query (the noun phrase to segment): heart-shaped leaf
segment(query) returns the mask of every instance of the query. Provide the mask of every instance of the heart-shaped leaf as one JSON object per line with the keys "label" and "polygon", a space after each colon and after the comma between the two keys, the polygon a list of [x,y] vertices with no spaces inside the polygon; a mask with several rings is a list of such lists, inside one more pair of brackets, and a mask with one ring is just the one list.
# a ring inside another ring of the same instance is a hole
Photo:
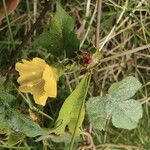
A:
{"label": "heart-shaped leaf", "polygon": [[93,97],[88,100],[86,104],[86,108],[89,118],[89,120],[93,128],[98,129],[100,130],[105,129],[107,117],[106,106],[106,101],[105,97],[101,97],[97,96],[99,97]]}
{"label": "heart-shaped leaf", "polygon": [[141,102],[135,101],[137,100],[130,99],[130,100],[119,102],[116,104],[116,110],[115,108],[112,114],[112,122],[115,127],[120,128],[129,129],[133,129],[137,127],[138,122],[141,117],[142,119],[142,114],[143,112],[142,107],[140,103]]}
{"label": "heart-shaped leaf", "polygon": [[141,86],[141,84],[135,77],[131,76],[130,76],[128,77],[127,77],[121,81],[116,83],[112,84],[108,91],[108,94],[112,96],[111,97],[115,98],[117,100],[126,100],[134,96],[138,89],[139,90]]}
{"label": "heart-shaped leaf", "polygon": [[[134,129],[137,125],[140,118],[142,118],[143,111],[140,102],[133,99],[128,99],[130,98],[134,96],[134,95],[141,86],[141,83],[134,77],[130,76],[126,78],[119,82],[115,83],[110,87],[107,95],[103,97],[94,97],[90,99],[87,103],[87,112],[89,117],[89,121],[90,121],[93,127],[93,128],[104,129],[106,122],[107,117],[108,118],[112,118],[112,122],[115,127],[119,128],[130,129]],[[102,118],[105,118],[105,120],[100,118],[102,115]]]}

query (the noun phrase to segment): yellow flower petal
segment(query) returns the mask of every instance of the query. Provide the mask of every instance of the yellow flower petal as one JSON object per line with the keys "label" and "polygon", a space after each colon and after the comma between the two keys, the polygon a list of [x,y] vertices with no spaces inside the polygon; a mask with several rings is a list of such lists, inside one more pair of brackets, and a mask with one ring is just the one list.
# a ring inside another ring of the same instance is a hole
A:
{"label": "yellow flower petal", "polygon": [[25,85],[21,85],[19,88],[19,92],[20,91],[24,93],[30,93],[31,89],[30,90],[29,86]]}
{"label": "yellow flower petal", "polygon": [[42,71],[41,73],[39,72],[40,73],[33,71],[31,72],[27,72],[25,73],[17,79],[17,82],[20,84],[25,84],[32,81],[36,82],[38,80],[42,78]]}
{"label": "yellow flower petal", "polygon": [[22,64],[24,63],[16,63],[15,68],[19,73],[20,75],[24,75],[24,74],[29,72],[30,73],[35,72],[39,72],[43,73],[43,71],[45,67],[42,67],[42,68],[39,66],[35,64],[31,63],[27,64],[28,63]]}
{"label": "yellow flower petal", "polygon": [[43,71],[45,69],[46,65],[45,61],[39,58],[35,58],[31,61],[25,60],[23,58],[22,62],[24,63],[16,63],[15,68],[15,69],[21,73],[23,72],[21,71],[28,71],[26,70],[30,71],[28,70],[32,71],[34,70],[35,71],[41,71],[42,70]]}
{"label": "yellow flower petal", "polygon": [[47,64],[43,74],[43,78],[45,82],[44,89],[46,93],[49,97],[56,97],[57,95],[57,75],[54,69],[48,65]]}
{"label": "yellow flower petal", "polygon": [[41,95],[45,92],[44,89],[44,84],[45,84],[44,80],[40,79],[42,80],[40,80],[37,82],[32,82],[33,87],[32,85],[31,89],[31,93],[34,95],[36,95],[41,94]]}
{"label": "yellow flower petal", "polygon": [[40,105],[45,106],[48,96],[46,94],[40,95],[42,94],[36,94],[38,95],[33,95],[33,97],[35,101],[35,103]]}
{"label": "yellow flower petal", "polygon": [[36,58],[38,57],[35,58],[32,60],[34,64],[39,65],[37,66],[41,67],[45,68],[46,64],[44,60],[40,58]]}
{"label": "yellow flower petal", "polygon": [[30,63],[30,61],[23,59],[22,58],[22,62],[25,64],[26,62],[26,64]]}
{"label": "yellow flower petal", "polygon": [[41,79],[35,80],[31,80],[28,82],[26,82],[22,83],[20,87],[19,86],[19,90],[22,92],[26,92],[24,93],[28,92],[32,94],[40,93],[43,94],[44,90],[44,83],[45,83],[43,79],[39,78]]}
{"label": "yellow flower petal", "polygon": [[45,92],[44,89],[44,84],[45,84],[44,80],[40,80],[42,81],[37,83],[32,82],[30,89],[30,93],[33,94],[33,97],[36,104],[43,105],[44,106],[48,97]]}

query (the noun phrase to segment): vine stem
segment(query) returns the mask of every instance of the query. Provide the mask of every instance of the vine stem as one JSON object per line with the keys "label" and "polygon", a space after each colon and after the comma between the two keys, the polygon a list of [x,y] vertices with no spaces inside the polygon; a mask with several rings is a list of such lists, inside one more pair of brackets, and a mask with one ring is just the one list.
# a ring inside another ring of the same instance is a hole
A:
{"label": "vine stem", "polygon": [[84,106],[85,101],[88,91],[89,86],[91,79],[91,73],[92,75],[91,71],[88,77],[88,79],[86,91],[84,97],[84,99],[81,106],[79,110],[79,112],[77,120],[74,131],[72,137],[70,144],[69,150],[73,150],[74,140],[75,142],[75,136],[79,122],[80,117],[81,115],[82,109]]}

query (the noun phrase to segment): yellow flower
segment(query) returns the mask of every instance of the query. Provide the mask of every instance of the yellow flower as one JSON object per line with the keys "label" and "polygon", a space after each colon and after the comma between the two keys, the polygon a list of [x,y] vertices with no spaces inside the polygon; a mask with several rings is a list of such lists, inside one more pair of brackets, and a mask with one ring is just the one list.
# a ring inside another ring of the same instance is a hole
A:
{"label": "yellow flower", "polygon": [[42,105],[44,106],[48,97],[52,97],[55,98],[57,94],[57,79],[58,79],[57,75],[56,70],[54,67],[50,66],[42,59],[38,58],[34,58],[32,61],[22,60],[23,63],[16,63],[15,69],[18,71],[20,76],[17,81],[20,85],[19,90],[22,92],[26,93],[30,93],[32,94],[36,104]]}

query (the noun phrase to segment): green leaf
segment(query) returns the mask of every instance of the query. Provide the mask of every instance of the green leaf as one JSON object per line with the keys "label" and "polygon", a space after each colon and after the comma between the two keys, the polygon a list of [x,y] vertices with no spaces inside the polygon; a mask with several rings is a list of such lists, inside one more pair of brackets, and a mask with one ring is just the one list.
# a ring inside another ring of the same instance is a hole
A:
{"label": "green leaf", "polygon": [[43,32],[39,37],[36,42],[44,48],[48,50],[49,52],[55,56],[62,58],[67,57],[67,58],[71,58],[75,57],[75,51],[79,50],[79,45],[80,43],[74,31],[74,22],[73,20],[57,2],[56,7],[56,13],[54,17],[52,18],[49,30]]}
{"label": "green leaf", "polygon": [[4,126],[0,124],[0,134],[4,134],[8,135],[9,132],[10,134],[10,130],[5,128]]}
{"label": "green leaf", "polygon": [[[59,113],[58,120],[57,118],[56,125],[56,129],[53,131],[57,134],[63,134],[65,130],[66,126],[68,126],[70,132],[73,133],[76,127],[76,134],[74,135],[78,135],[80,131],[80,126],[81,126],[84,119],[85,110],[84,105],[85,98],[87,93],[88,83],[88,75],[85,75],[85,76],[77,86],[76,88],[71,94],[65,101]],[[80,116],[79,114],[80,112]]]}
{"label": "green leaf", "polygon": [[0,100],[0,126],[1,128],[10,129],[16,132],[22,133],[26,135],[26,136],[33,137],[40,135],[42,135],[46,133],[46,130],[42,129],[39,125],[32,121],[26,116],[18,112],[9,106],[7,102],[6,102],[1,99]]}
{"label": "green leaf", "polygon": [[128,98],[131,98],[141,86],[141,83],[135,78],[130,76],[117,83],[115,83],[110,87],[108,92],[110,93],[103,97],[101,97],[91,98],[87,103],[87,107],[86,107],[89,118],[89,120],[91,123],[93,127],[93,128],[100,129],[100,130],[104,128],[106,123],[106,120],[102,120],[98,118],[100,117],[105,118],[112,118],[112,122],[115,127],[120,128],[128,129],[132,129],[136,127],[138,123],[140,118],[142,118],[143,111],[142,109],[142,105],[138,101]]}
{"label": "green leaf", "polygon": [[143,112],[142,107],[140,103],[141,102],[135,101],[137,100],[130,99],[130,100],[119,102],[116,104],[116,110],[115,108],[112,114],[112,122],[115,127],[120,128],[129,129],[133,129],[137,127],[138,122],[141,117],[142,119],[142,114]]}
{"label": "green leaf", "polygon": [[[7,83],[5,82],[6,80],[6,76],[0,76],[0,98],[4,100],[4,101],[11,102],[15,99],[15,97],[7,92],[5,88],[4,87],[4,83]],[[5,85],[6,87],[6,84]]]}
{"label": "green leaf", "polygon": [[3,83],[6,81],[6,77],[4,76],[0,76],[0,86],[4,84]]}
{"label": "green leaf", "polygon": [[3,87],[0,87],[0,99],[3,99],[3,101],[11,102],[16,99],[15,98],[15,97],[7,92],[5,90]]}
{"label": "green leaf", "polygon": [[71,135],[68,133],[63,133],[65,134],[61,134],[60,136],[55,136],[52,138],[50,139],[54,142],[57,143],[62,143],[69,144],[71,140]]}
{"label": "green leaf", "polygon": [[[54,136],[50,139],[54,142],[57,143],[65,143],[65,145],[69,144],[71,141],[71,137],[72,137],[69,133],[66,133],[62,134],[58,136]],[[81,140],[79,136],[77,136],[75,140],[77,142],[78,141],[79,142]]]}
{"label": "green leaf", "polygon": [[128,77],[127,77],[121,81],[116,83],[112,84],[108,91],[109,95],[117,100],[126,100],[134,96],[136,92],[140,89],[141,85],[141,83],[134,77],[130,76]]}
{"label": "green leaf", "polygon": [[9,147],[11,147],[21,142],[21,140],[22,142],[25,137],[23,134],[19,134],[14,132],[10,132],[12,133],[10,134],[6,143]]}
{"label": "green leaf", "polygon": [[86,103],[86,109],[89,119],[90,122],[93,128],[98,129],[100,130],[105,129],[107,117],[106,106],[106,101],[105,97],[101,97],[100,96],[96,97],[93,97],[89,99]]}

